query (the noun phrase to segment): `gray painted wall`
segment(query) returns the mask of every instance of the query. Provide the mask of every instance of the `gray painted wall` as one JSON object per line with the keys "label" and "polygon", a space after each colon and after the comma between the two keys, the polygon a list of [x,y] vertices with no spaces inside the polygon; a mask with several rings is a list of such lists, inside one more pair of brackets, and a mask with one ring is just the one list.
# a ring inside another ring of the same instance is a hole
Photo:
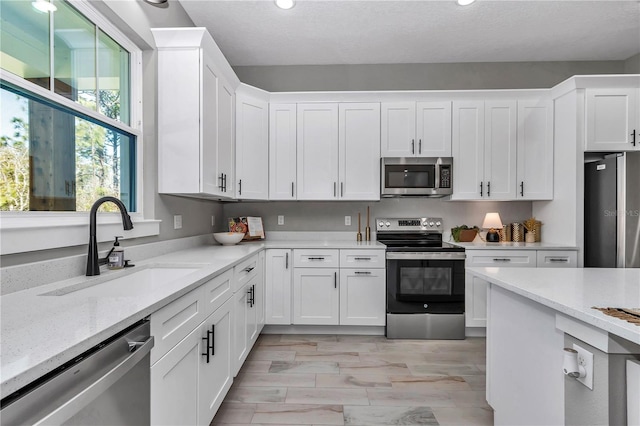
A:
{"label": "gray painted wall", "polygon": [[[361,212],[363,237],[366,217],[366,207],[371,206],[371,229],[376,230],[373,221],[376,217],[444,217],[443,227],[448,231],[453,226],[464,224],[481,226],[486,212],[499,212],[504,224],[531,218],[531,202],[473,202],[447,201],[440,199],[418,198],[392,198],[374,202],[246,202],[224,204],[223,210],[224,218],[243,216],[262,216],[268,239],[268,231],[349,231],[356,235],[357,229],[357,215]],[[277,225],[277,215],[285,215],[285,225],[281,226]],[[344,225],[346,215],[352,216],[352,226]],[[542,240],[546,237],[542,226]]]}
{"label": "gray painted wall", "polygon": [[628,74],[640,74],[640,53],[633,56],[625,61],[625,73]]}
{"label": "gray painted wall", "polygon": [[612,61],[594,62],[534,62],[419,64],[336,65],[255,66],[240,66],[233,68],[242,82],[273,92],[302,91],[418,90],[456,90],[549,88],[574,75],[581,74],[618,74],[625,73],[626,61]]}

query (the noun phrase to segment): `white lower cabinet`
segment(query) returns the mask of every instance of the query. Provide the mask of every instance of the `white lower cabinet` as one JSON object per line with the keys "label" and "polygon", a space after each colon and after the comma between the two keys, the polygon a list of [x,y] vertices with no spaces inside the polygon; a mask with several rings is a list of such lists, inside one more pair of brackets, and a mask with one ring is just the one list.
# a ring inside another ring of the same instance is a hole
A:
{"label": "white lower cabinet", "polygon": [[334,268],[294,268],[293,295],[293,324],[339,325],[339,308],[338,269]]}
{"label": "white lower cabinet", "polygon": [[340,308],[340,325],[363,325],[384,326],[386,318],[385,299],[386,295],[385,286],[385,269],[340,269],[340,298],[339,302]]}
{"label": "white lower cabinet", "polygon": [[[577,252],[568,250],[466,250],[466,256],[465,267],[577,267]],[[487,319],[487,294],[488,282],[470,274],[465,274],[465,321],[466,327],[486,327]]]}
{"label": "white lower cabinet", "polygon": [[151,425],[209,425],[232,383],[231,368],[231,300],[228,300],[151,367]]}
{"label": "white lower cabinet", "polygon": [[292,270],[293,259],[292,250],[286,249],[270,249],[266,251],[265,266],[265,323],[276,325],[288,325],[292,324],[291,310]]}

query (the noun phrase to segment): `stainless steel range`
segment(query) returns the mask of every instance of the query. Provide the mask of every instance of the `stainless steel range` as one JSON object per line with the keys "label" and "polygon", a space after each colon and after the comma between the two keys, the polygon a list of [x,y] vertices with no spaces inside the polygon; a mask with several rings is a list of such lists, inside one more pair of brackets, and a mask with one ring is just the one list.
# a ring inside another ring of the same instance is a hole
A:
{"label": "stainless steel range", "polygon": [[430,339],[465,339],[465,319],[464,315],[465,289],[464,249],[442,241],[442,218],[376,218],[377,241],[386,245],[386,270],[387,306],[386,337],[391,338]]}

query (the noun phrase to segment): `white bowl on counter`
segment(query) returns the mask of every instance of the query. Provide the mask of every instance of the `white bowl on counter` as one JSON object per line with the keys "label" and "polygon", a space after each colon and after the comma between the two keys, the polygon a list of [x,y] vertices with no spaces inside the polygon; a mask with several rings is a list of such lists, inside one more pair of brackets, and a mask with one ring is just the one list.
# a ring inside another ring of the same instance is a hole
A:
{"label": "white bowl on counter", "polygon": [[215,240],[219,243],[223,245],[234,245],[240,242],[243,238],[245,234],[244,233],[230,232],[221,232],[213,234]]}

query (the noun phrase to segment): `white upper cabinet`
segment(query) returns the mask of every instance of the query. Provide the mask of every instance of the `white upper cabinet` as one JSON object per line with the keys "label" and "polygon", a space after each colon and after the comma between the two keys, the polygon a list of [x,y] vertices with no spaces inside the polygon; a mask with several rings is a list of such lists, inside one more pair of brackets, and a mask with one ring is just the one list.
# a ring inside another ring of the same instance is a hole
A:
{"label": "white upper cabinet", "polygon": [[516,199],[547,200],[553,199],[553,107],[551,101],[518,101],[517,171]]}
{"label": "white upper cabinet", "polygon": [[586,89],[586,151],[617,151],[640,150],[640,108],[638,104],[640,97],[640,88],[619,88],[617,89]]}
{"label": "white upper cabinet", "polygon": [[382,103],[381,141],[381,157],[450,157],[452,152],[452,120],[451,101],[443,102],[388,102]]}
{"label": "white upper cabinet", "polygon": [[339,108],[339,198],[353,200],[380,200],[380,103],[340,103]]}
{"label": "white upper cabinet", "polygon": [[256,97],[247,92],[246,86],[241,85],[236,94],[236,198],[241,199],[266,200],[269,196],[269,167],[268,159],[269,153],[268,130],[268,117],[269,111],[267,102]]}
{"label": "white upper cabinet", "polygon": [[453,101],[453,127],[454,191],[451,199],[460,200],[512,200],[523,199],[536,200],[553,199],[553,113],[551,103],[547,101],[519,100],[490,100],[485,101]]}
{"label": "white upper cabinet", "polygon": [[482,199],[485,193],[484,178],[484,146],[485,132],[484,101],[453,101],[453,140],[452,145],[454,166],[453,186],[454,184],[452,199],[463,199],[467,200]]}
{"label": "white upper cabinet", "polygon": [[338,103],[320,103],[304,104],[298,103],[297,108],[297,200],[338,200]]}
{"label": "white upper cabinet", "polygon": [[484,154],[484,183],[485,189],[483,197],[492,200],[507,200],[515,198],[516,167],[516,155],[517,115],[516,101],[485,101],[485,131]]}
{"label": "white upper cabinet", "polygon": [[296,181],[297,145],[297,132],[296,104],[269,104],[269,200],[295,200]]}
{"label": "white upper cabinet", "polygon": [[233,198],[234,148],[234,109],[236,81],[230,82],[228,75],[237,79],[221,52],[207,31],[202,28],[161,28],[152,30],[158,50],[158,192],[204,197]]}

